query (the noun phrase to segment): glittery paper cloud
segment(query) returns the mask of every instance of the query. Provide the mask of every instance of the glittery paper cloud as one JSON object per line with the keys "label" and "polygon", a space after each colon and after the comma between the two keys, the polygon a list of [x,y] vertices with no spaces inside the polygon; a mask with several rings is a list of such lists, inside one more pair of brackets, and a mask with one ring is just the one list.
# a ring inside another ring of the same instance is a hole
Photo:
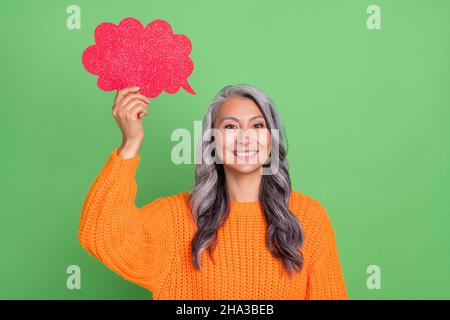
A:
{"label": "glittery paper cloud", "polygon": [[173,95],[181,88],[192,94],[196,94],[187,80],[193,70],[193,63],[189,56],[192,49],[191,42],[187,36],[173,33],[171,26],[167,21],[159,19],[153,21],[144,27],[139,20],[132,18],[125,18],[117,25],[107,22],[99,24],[94,31],[95,44],[86,48],[82,55],[82,64],[87,71],[98,76],[97,86],[104,91],[118,90],[130,86],[139,86],[141,94],[151,98],[158,96],[163,90]]}

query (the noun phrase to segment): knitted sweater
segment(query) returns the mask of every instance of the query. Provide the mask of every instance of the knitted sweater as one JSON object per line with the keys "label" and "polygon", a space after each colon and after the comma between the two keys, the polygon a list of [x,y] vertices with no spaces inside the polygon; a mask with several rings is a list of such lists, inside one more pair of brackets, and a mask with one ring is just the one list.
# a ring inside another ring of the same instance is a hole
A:
{"label": "knitted sweater", "polygon": [[266,245],[267,226],[259,202],[240,202],[232,200],[230,213],[225,223],[218,231],[217,245],[213,253],[215,263],[205,250],[201,256],[202,270],[196,269],[193,263],[190,244],[196,229],[189,205],[189,193],[185,192],[159,198],[140,208],[134,206],[137,187],[135,176],[141,155],[126,159],[121,158],[116,147],[93,183],[83,203],[78,235],[81,245],[93,256],[123,278],[148,289],[156,300],[248,299],[262,300],[267,299],[283,300],[294,299],[348,299],[333,229],[325,209],[320,202],[302,193],[292,190],[290,198],[289,207],[301,223],[305,234],[305,241],[300,250],[305,258],[302,272],[295,272],[291,278],[280,260],[272,256]]}

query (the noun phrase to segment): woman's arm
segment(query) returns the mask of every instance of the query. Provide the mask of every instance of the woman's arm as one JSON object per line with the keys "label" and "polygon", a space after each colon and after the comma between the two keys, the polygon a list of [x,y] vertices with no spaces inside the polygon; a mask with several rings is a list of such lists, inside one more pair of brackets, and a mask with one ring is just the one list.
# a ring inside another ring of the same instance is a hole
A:
{"label": "woman's arm", "polygon": [[313,259],[313,263],[308,270],[308,281],[306,299],[313,300],[347,300],[348,298],[342,269],[338,253],[335,234],[329,218],[324,207],[320,203],[318,210],[317,218],[318,222],[317,233],[315,234],[317,238],[316,245],[316,254]]}
{"label": "woman's arm", "polygon": [[170,235],[171,217],[170,206],[167,199],[161,197],[142,208],[135,207],[135,198],[137,190],[135,175],[140,159],[139,153],[132,158],[124,159],[117,154],[120,149],[116,148],[110,155],[108,160],[92,185],[83,204],[79,228],[78,237],[81,244],[86,250],[112,270],[126,279],[152,291],[157,284],[166,275],[167,263],[164,253],[170,250]]}

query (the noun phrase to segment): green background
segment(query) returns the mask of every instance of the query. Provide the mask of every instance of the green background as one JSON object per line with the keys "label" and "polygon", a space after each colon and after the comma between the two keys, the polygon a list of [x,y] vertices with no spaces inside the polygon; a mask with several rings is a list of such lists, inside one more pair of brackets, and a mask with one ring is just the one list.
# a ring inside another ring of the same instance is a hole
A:
{"label": "green background", "polygon": [[[188,128],[193,134],[194,120],[201,121],[210,99],[226,84],[250,83],[266,91],[277,104],[289,141],[288,159],[294,188],[322,202],[326,208],[334,226],[350,299],[450,299],[449,171],[450,69],[450,2],[421,0],[373,1],[354,0],[262,1],[30,1],[1,1],[0,7],[1,53],[1,169],[2,219],[0,233],[2,251],[0,269],[0,298],[41,299],[147,299],[152,297],[148,291],[121,278],[90,256],[78,243],[77,233],[82,204],[89,188],[113,149],[121,144],[121,134],[110,112],[115,92],[103,92],[96,87],[96,78],[81,67],[81,54],[86,47],[94,43],[93,34],[96,25],[106,21],[116,23],[126,17],[136,17],[145,24],[159,18],[170,21],[175,33],[185,34],[192,40],[194,71],[189,81],[198,95],[191,95],[183,90],[174,95],[164,93],[150,103],[150,116],[144,119],[145,135],[137,177],[139,187],[136,205],[142,206],[156,198],[188,190],[193,182],[193,165],[176,166],[170,162],[170,151],[176,143],[169,140],[175,128]],[[368,30],[366,9],[371,3],[381,7],[382,30]],[[81,30],[68,30],[66,9],[71,3],[81,7]],[[70,264],[81,267],[81,290],[68,290],[66,269]],[[366,285],[368,265],[378,265],[381,269],[381,290],[369,290]]]}

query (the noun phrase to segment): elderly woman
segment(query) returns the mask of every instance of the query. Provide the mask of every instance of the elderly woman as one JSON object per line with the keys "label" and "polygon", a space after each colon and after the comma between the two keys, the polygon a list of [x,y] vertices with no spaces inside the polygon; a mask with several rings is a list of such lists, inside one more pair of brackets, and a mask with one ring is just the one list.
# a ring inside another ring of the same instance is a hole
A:
{"label": "elderly woman", "polygon": [[118,91],[112,111],[122,133],[122,144],[113,150],[89,191],[83,205],[79,229],[79,241],[87,251],[119,275],[151,291],[154,299],[348,299],[332,225],[325,209],[320,202],[291,188],[282,128],[275,105],[267,94],[255,87],[241,84],[223,87],[211,101],[203,121],[203,131],[197,154],[199,158],[195,171],[195,184],[192,190],[159,198],[140,208],[134,206],[137,187],[135,176],[140,159],[139,150],[144,134],[141,119],[148,114],[148,98],[140,94],[138,87],[129,87]]}

